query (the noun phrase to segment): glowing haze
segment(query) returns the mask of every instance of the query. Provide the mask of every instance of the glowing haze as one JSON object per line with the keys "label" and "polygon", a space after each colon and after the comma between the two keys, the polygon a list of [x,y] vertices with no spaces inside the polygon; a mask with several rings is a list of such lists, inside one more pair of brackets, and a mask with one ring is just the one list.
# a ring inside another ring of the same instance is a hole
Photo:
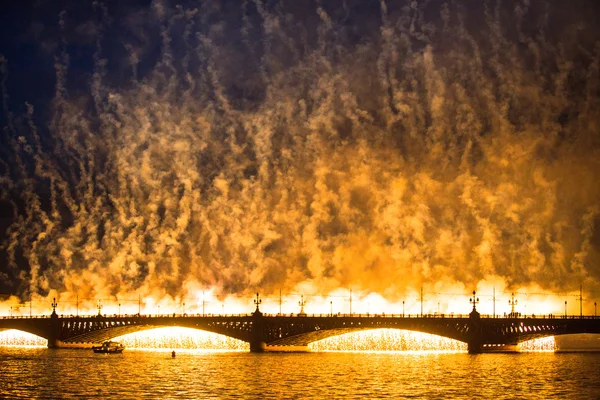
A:
{"label": "glowing haze", "polygon": [[[101,4],[80,5],[75,18],[67,11],[55,15],[57,39],[49,57],[54,57],[56,91],[46,113],[30,107],[22,116],[5,89],[0,176],[2,208],[10,210],[2,250],[2,289],[14,293],[22,304],[31,295],[46,313],[54,296],[66,313],[78,308],[92,310],[100,298],[109,312],[137,312],[139,295],[147,312],[182,310],[182,303],[199,313],[204,291],[212,312],[252,311],[251,294],[261,292],[268,312],[277,312],[280,289],[286,298],[286,312],[298,312],[299,293],[307,295],[309,312],[349,312],[348,291],[355,291],[357,312],[399,312],[404,299],[407,312],[417,313],[420,287],[427,293],[427,312],[469,312],[467,296],[474,288],[485,294],[480,306],[490,313],[492,288],[503,294],[501,312],[507,312],[506,293],[516,291],[542,293],[576,293],[582,284],[588,301],[600,288],[600,145],[600,53],[593,2],[582,1],[578,9],[548,6],[535,1],[373,2],[354,1],[312,2],[246,0],[177,5],[155,0],[149,7],[111,9]],[[87,73],[75,64],[71,43],[77,35],[90,50]],[[547,307],[533,313],[563,312],[562,298],[552,298]],[[4,88],[10,78],[11,60],[2,58]],[[583,312],[593,313],[592,303],[586,301]]]}

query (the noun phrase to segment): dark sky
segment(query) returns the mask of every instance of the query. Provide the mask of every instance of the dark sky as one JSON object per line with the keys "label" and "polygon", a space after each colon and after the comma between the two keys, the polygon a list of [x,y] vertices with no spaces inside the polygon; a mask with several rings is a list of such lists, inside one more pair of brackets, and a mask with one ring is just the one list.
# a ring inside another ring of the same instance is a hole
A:
{"label": "dark sky", "polygon": [[[102,20],[106,23],[102,44],[103,56],[111,61],[108,66],[114,80],[123,79],[126,54],[123,45],[128,42],[145,46],[147,59],[140,66],[141,70],[152,68],[160,52],[160,37],[157,28],[158,23],[152,15],[152,0],[134,0],[102,2],[63,0],[29,0],[25,1],[7,0],[0,4],[0,52],[9,62],[9,78],[6,83],[12,106],[21,111],[25,101],[45,108],[54,93],[55,83],[54,57],[59,57],[62,39],[66,41],[71,79],[69,83],[73,88],[83,87],[88,83],[93,67],[93,56]],[[534,35],[541,25],[545,25],[544,33],[550,42],[559,41],[571,30],[587,30],[586,25],[593,25],[595,20],[600,14],[600,3],[593,1],[578,0],[569,2],[559,1],[531,1],[522,31]],[[376,32],[381,21],[379,2],[374,0],[358,1],[323,2],[322,6],[339,25],[336,33],[344,37],[348,43],[355,44]],[[317,30],[309,28],[319,22],[314,11],[316,5],[311,1],[297,2],[284,2],[286,11],[300,19],[307,28],[309,34]],[[483,30],[482,14],[485,2],[477,0],[466,0],[458,3],[460,8],[465,11],[464,22],[472,31]],[[439,13],[442,2],[421,1],[424,15],[433,23],[439,26],[441,22]],[[237,9],[241,1],[233,0],[213,2],[221,10],[215,13],[216,19],[225,18],[229,8]],[[412,3],[407,1],[392,1],[386,3],[391,16]],[[581,43],[588,47],[598,40],[598,32],[587,32],[581,37],[588,43]],[[155,2],[153,4],[166,4],[169,8],[181,3],[188,8],[196,6],[196,2]],[[267,1],[265,5],[275,10],[279,2]],[[257,14],[250,0],[247,14]],[[65,28],[61,30],[59,22],[64,11]],[[255,31],[254,41],[263,40],[259,33]],[[489,6],[493,9],[495,2],[490,1]],[[240,22],[235,20],[234,25],[239,28]],[[207,24],[212,20],[208,18],[202,21]],[[552,10],[551,14],[546,14],[546,10]],[[508,36],[515,34],[509,30]]]}
{"label": "dark sky", "polygon": [[[0,52],[8,60],[10,77],[7,82],[11,103],[17,107],[26,101],[35,105],[46,106],[54,93],[56,75],[54,65],[54,58],[60,55],[62,39],[66,41],[70,62],[69,66],[74,76],[83,75],[74,85],[86,86],[85,78],[91,74],[93,66],[93,55],[96,50],[96,43],[98,24],[103,13],[101,8],[93,5],[94,1],[48,0],[26,1],[6,0],[0,6],[0,16],[2,23],[0,27]],[[124,22],[118,18],[130,14],[134,11],[149,7],[151,1],[129,1],[107,2],[111,12],[116,22],[113,26],[114,31],[118,31]],[[110,37],[103,42],[107,47],[107,53],[111,54],[114,49],[120,47],[118,41],[111,42]],[[59,23],[62,11],[64,14],[65,27],[61,30]]]}

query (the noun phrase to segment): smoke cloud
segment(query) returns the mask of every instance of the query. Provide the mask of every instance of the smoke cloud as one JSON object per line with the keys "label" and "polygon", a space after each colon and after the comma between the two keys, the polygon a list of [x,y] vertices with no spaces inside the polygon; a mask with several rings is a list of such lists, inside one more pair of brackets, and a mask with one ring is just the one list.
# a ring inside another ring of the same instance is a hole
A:
{"label": "smoke cloud", "polygon": [[[427,1],[366,3],[350,0],[334,3],[248,0],[177,5],[155,0],[149,8],[110,8],[101,4],[89,5],[89,15],[78,20],[66,11],[56,15],[55,93],[46,113],[29,106],[23,115],[14,114],[5,82],[10,78],[10,60],[2,60],[4,103],[0,190],[4,221],[2,279],[4,288],[18,295],[59,293],[64,300],[136,295],[180,299],[198,290],[213,290],[216,297],[301,291],[324,296],[342,288],[380,295],[392,302],[423,286],[439,291],[462,286],[468,292],[483,280],[500,280],[508,289],[535,286],[547,291],[568,291],[583,285],[589,291],[600,291],[600,103],[600,48],[593,0],[570,10],[526,0],[513,2]],[[84,31],[91,69],[84,71],[71,40]]]}

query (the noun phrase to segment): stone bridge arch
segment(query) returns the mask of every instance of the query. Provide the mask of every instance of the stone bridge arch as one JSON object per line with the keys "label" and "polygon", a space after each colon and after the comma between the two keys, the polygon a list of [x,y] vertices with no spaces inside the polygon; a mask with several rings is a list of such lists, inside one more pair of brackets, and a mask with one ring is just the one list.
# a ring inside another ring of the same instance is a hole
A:
{"label": "stone bridge arch", "polygon": [[31,334],[39,337],[48,340],[50,335],[51,320],[47,317],[35,317],[33,318],[20,318],[4,319],[0,320],[0,331],[7,330],[15,330]]}
{"label": "stone bridge arch", "polygon": [[257,321],[260,337],[263,342],[262,346],[263,350],[284,350],[288,347],[305,348],[312,342],[348,333],[380,329],[389,329],[410,331],[424,333],[468,343],[470,326],[467,318],[444,319],[440,318],[391,318],[383,316],[351,316],[307,317],[270,317]]}
{"label": "stone bridge arch", "polygon": [[267,349],[270,347],[283,346],[302,347],[306,347],[311,344],[318,341],[342,335],[360,332],[380,330],[385,329],[399,331],[425,333],[436,337],[455,340],[466,344],[466,341],[457,338],[458,334],[453,337],[443,335],[438,332],[431,329],[414,329],[395,327],[374,327],[368,326],[366,327],[359,327],[339,328],[327,329],[298,334],[284,338],[275,340],[271,342],[267,343]]}
{"label": "stone bridge arch", "polygon": [[151,324],[140,324],[121,326],[110,326],[104,327],[88,332],[73,336],[62,342],[62,344],[69,344],[73,345],[77,344],[94,343],[100,343],[122,336],[139,332],[147,331],[164,328],[183,328],[192,329],[198,331],[213,333],[248,342],[249,340],[239,337],[243,335],[235,335],[225,330],[206,326],[198,326],[194,324],[182,324],[184,323],[166,324],[155,323]]}
{"label": "stone bridge arch", "polygon": [[[22,330],[18,329],[8,328],[0,328],[0,346],[33,346],[37,347],[42,346],[47,346],[47,339],[36,334]],[[7,334],[8,331],[11,334]]]}
{"label": "stone bridge arch", "polygon": [[148,317],[144,316],[134,316],[132,317],[101,317],[67,319],[60,321],[58,329],[58,347],[67,347],[72,346],[83,347],[109,340],[116,337],[138,332],[160,328],[177,327],[188,328],[222,335],[247,342],[250,341],[251,324],[248,322],[248,318],[206,318],[200,317],[178,318],[167,316]]}

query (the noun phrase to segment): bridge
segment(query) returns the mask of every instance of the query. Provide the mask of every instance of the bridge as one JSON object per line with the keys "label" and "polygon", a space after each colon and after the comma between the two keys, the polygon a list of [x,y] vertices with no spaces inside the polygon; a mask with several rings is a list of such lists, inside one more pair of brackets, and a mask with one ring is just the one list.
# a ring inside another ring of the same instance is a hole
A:
{"label": "bridge", "polygon": [[309,343],[330,337],[352,332],[384,328],[415,331],[437,335],[467,343],[469,353],[479,353],[512,350],[519,343],[533,339],[558,335],[584,333],[600,333],[600,319],[595,316],[524,316],[512,314],[506,317],[483,316],[477,311],[475,301],[471,313],[467,315],[374,315],[334,314],[309,315],[302,313],[295,315],[266,315],[259,310],[260,301],[257,293],[256,308],[253,314],[235,315],[192,315],[180,314],[147,316],[143,315],[87,316],[58,316],[53,302],[54,309],[50,317],[7,317],[0,320],[0,330],[14,329],[30,333],[48,339],[48,348],[85,348],[122,335],[162,327],[186,327],[215,333],[238,339],[250,343],[250,352],[277,351],[305,351]]}

